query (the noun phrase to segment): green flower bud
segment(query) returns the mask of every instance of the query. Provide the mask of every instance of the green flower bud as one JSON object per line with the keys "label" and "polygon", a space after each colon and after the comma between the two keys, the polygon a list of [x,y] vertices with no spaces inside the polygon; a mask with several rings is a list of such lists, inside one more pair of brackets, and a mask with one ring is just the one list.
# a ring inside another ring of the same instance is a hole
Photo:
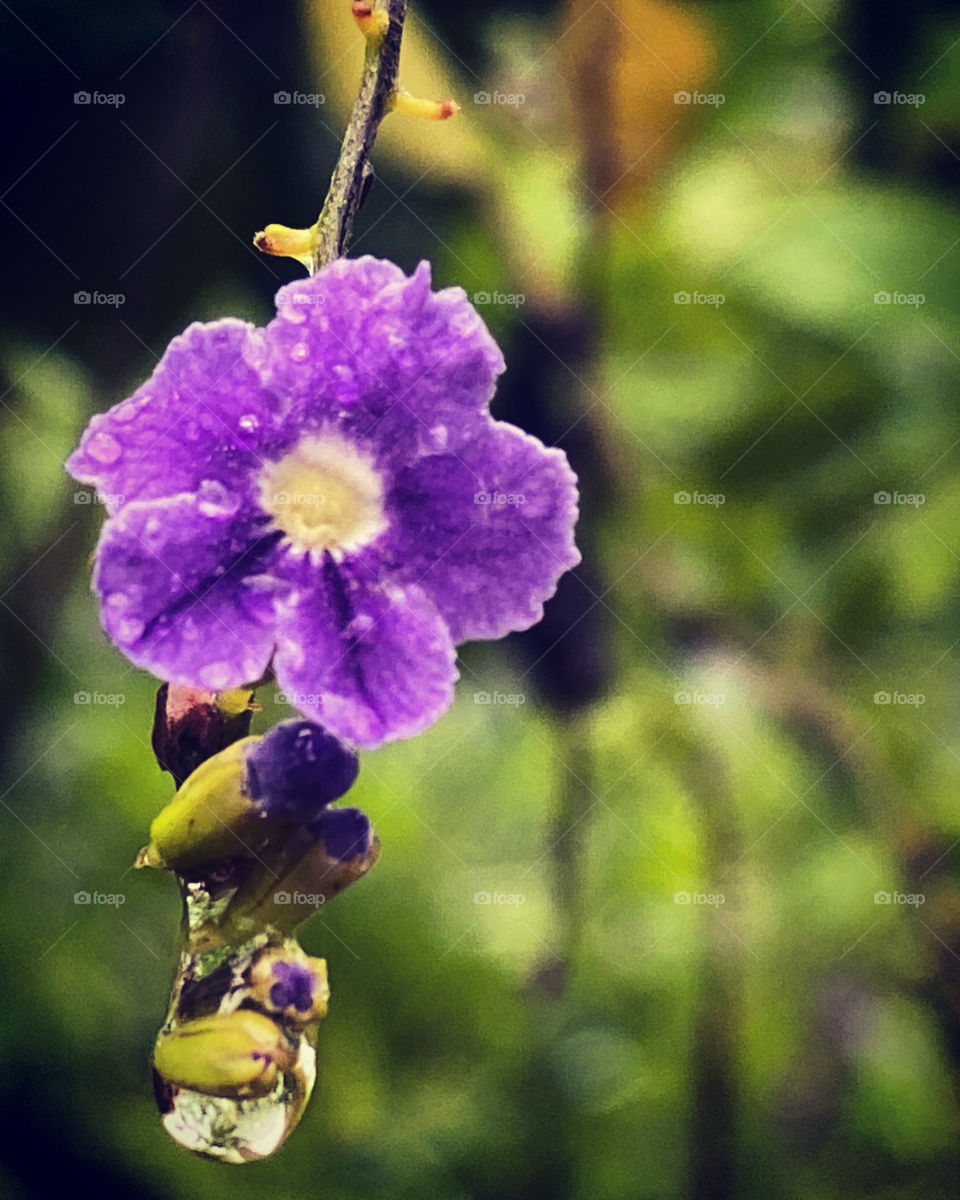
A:
{"label": "green flower bud", "polygon": [[150,831],[151,842],[139,854],[136,866],[164,867],[177,870],[231,854],[242,853],[257,836],[258,814],[252,810],[245,788],[247,750],[261,741],[260,737],[247,737],[236,742],[205,761],[187,778],[172,800],[153,821]]}
{"label": "green flower bud", "polygon": [[211,1015],[186,1022],[171,1032],[159,1034],[154,1051],[154,1066],[163,1080],[170,1084],[213,1096],[239,1098],[267,1096],[274,1088],[280,1073],[291,1069],[297,1061],[297,1053],[276,1023],[264,1014],[251,1010],[239,1009],[231,1013]]}
{"label": "green flower bud", "polygon": [[291,825],[317,820],[326,805],[343,795],[355,781],[359,765],[357,755],[313,722],[294,720],[279,724],[263,737],[244,737],[205,761],[187,778],[171,802],[152,823],[150,844],[139,854],[137,865],[169,868],[180,871],[229,856],[258,857],[268,838],[281,831],[286,835]]}
{"label": "green flower bud", "polygon": [[[258,862],[254,863],[225,910],[218,932],[223,939],[241,941],[264,929],[287,937],[328,901],[365,875],[379,858],[380,844],[370,829],[351,857],[338,857],[344,847],[329,844],[318,828],[318,822],[311,828],[301,828],[279,845],[267,847]],[[329,810],[331,816],[341,814],[335,810]]]}

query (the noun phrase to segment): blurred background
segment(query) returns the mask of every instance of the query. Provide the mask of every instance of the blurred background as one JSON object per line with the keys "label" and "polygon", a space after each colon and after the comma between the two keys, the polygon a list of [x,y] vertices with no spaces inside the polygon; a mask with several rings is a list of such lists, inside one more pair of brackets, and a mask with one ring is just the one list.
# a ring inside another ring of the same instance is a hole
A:
{"label": "blurred background", "polygon": [[[400,75],[415,94],[458,98],[464,111],[445,125],[389,117],[375,151],[377,182],[358,220],[352,252],[433,263],[436,284],[464,286],[503,346],[508,364],[494,412],[565,448],[583,480],[582,567],[566,579],[539,629],[497,644],[464,647],[457,706],[425,736],[367,755],[354,797],[372,816],[385,848],[372,876],[304,927],[304,947],[328,958],[334,1001],[321,1031],[319,1084],[302,1126],[275,1160],[240,1170],[189,1157],[165,1139],[150,1094],[148,1059],[172,978],[179,908],[173,879],[129,869],[170,789],[148,750],[155,681],[131,667],[100,633],[88,572],[103,510],[61,467],[90,415],[128,395],[186,323],[231,314],[266,322],[275,290],[301,268],[254,252],[250,238],[268,222],[308,226],[319,210],[359,73],[361,43],[344,0],[277,6],[217,0],[112,4],[13,0],[0,6],[0,93],[7,117],[0,194],[7,233],[0,341],[2,388],[0,921],[5,983],[0,1038],[1,1194],[19,1200],[75,1186],[147,1197],[513,1198],[894,1200],[958,1195],[960,1067],[960,559],[960,334],[960,14],[935,0],[881,8],[861,0],[580,0],[464,6],[421,0],[410,11]],[[258,730],[285,714],[264,688]]]}

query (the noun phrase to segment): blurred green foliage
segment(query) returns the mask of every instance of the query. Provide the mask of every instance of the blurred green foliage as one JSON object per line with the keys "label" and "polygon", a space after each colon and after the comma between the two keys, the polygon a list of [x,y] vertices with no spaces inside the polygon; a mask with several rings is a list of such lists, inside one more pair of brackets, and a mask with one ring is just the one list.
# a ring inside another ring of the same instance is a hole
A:
{"label": "blurred green foliage", "polygon": [[[561,1197],[933,1200],[957,1194],[960,1067],[960,723],[957,718],[960,302],[958,17],[933,3],[886,15],[865,5],[749,2],[687,9],[714,63],[696,81],[725,104],[676,109],[656,171],[609,202],[592,194],[567,132],[575,81],[538,53],[565,33],[591,47],[600,10],[573,26],[575,7],[530,6],[526,21],[507,23],[506,7],[452,17],[437,3],[413,8],[464,90],[531,91],[526,111],[464,106],[488,142],[490,193],[456,177],[457,141],[436,184],[392,155],[358,227],[357,251],[433,260],[438,283],[525,295],[524,305],[485,308],[515,377],[561,306],[589,319],[584,352],[573,367],[545,358],[565,398],[559,432],[581,419],[594,448],[582,467],[593,618],[602,614],[610,661],[602,697],[561,717],[519,642],[465,649],[456,708],[425,736],[366,756],[353,799],[371,814],[385,850],[371,876],[305,927],[304,948],[328,958],[334,1000],[321,1032],[319,1085],[302,1126],[276,1160],[241,1171],[189,1158],[164,1139],[149,1091],[148,1055],[166,1004],[179,913],[173,881],[130,866],[169,790],[148,749],[155,682],[129,666],[99,632],[87,571],[102,512],[78,499],[60,466],[87,418],[144,377],[168,336],[191,319],[229,311],[262,321],[284,265],[248,262],[241,244],[268,219],[293,220],[333,162],[335,136],[317,148],[310,121],[339,128],[332,112],[293,114],[208,201],[238,239],[200,207],[130,275],[126,311],[77,313],[67,295],[83,283],[110,291],[125,266],[190,206],[190,195],[131,160],[129,183],[96,192],[109,220],[60,235],[57,149],[9,201],[37,233],[16,246],[2,337],[4,709],[0,852],[6,990],[0,1032],[0,1087],[6,1131],[0,1190],[14,1200],[60,1192],[64,1178],[148,1197]],[[130,74],[127,113],[97,113],[72,177],[96,191],[100,158],[134,151],[116,126],[153,110],[201,130],[175,166],[199,195],[276,119],[267,91],[311,78],[295,34],[264,33],[256,6],[145,9],[118,34],[102,4],[87,30],[57,26],[66,5],[46,3],[30,18],[57,53],[109,87],[142,51],[152,95]],[[10,93],[51,87],[7,171],[11,185],[73,118],[73,81],[11,17],[3,17],[19,52],[9,51]],[[210,63],[203,105],[183,116],[178,63]],[[592,617],[561,636],[571,658],[597,653]],[[639,0],[618,6],[627,45],[651,14]],[[122,893],[122,907],[75,904],[75,892]],[[872,93],[896,87],[924,105],[876,105]],[[524,695],[519,707],[475,704],[477,691]],[[924,296],[923,305],[875,302],[878,292]],[[522,904],[477,904],[477,892],[522,896]],[[723,304],[675,303],[679,292],[723,296]],[[266,691],[260,730],[283,715]],[[119,704],[77,703],[77,693],[123,696]],[[271,142],[297,164],[273,173]],[[436,140],[471,136],[453,124],[430,130]],[[500,413],[525,424],[524,396]],[[678,503],[679,494],[723,497],[723,503]],[[722,903],[682,903],[683,893],[724,897]],[[522,245],[551,250],[542,269]],[[878,504],[876,492],[924,499]]]}

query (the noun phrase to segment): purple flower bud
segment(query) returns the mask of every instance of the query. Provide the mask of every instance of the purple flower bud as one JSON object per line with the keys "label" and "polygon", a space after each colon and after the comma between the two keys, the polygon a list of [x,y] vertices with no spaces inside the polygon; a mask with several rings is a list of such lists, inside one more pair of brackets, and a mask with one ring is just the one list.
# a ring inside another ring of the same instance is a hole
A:
{"label": "purple flower bud", "polygon": [[293,1007],[301,1013],[311,1009],[314,1003],[314,990],[317,982],[313,971],[305,964],[281,961],[273,964],[272,973],[276,981],[270,989],[270,1000],[274,1007],[281,1009]]}
{"label": "purple flower bud", "polygon": [[346,793],[353,784],[359,771],[359,757],[318,725],[302,720],[282,722],[272,730],[247,755],[247,786],[251,800],[272,816],[308,821],[317,816],[323,807]]}
{"label": "purple flower bud", "polygon": [[354,808],[325,810],[309,827],[311,832],[323,840],[325,850],[329,857],[343,861],[367,854],[372,843],[372,832],[369,819],[361,810]]}

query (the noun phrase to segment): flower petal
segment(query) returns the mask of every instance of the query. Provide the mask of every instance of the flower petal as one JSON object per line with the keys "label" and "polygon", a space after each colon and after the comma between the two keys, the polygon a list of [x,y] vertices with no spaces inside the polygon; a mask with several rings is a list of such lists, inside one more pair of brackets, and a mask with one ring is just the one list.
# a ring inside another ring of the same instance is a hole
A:
{"label": "flower petal", "polygon": [[229,318],[208,324],[194,324],[172,341],[151,378],[130,398],[92,419],[67,467],[77,480],[97,487],[112,514],[126,502],[164,497],[196,490],[204,479],[215,480],[233,487],[256,465],[275,434],[270,432],[276,403],[264,390],[254,370],[244,360],[242,352],[253,326]]}
{"label": "flower petal", "polygon": [[272,653],[276,594],[285,587],[270,571],[277,535],[262,533],[262,526],[248,516],[207,515],[202,498],[186,493],[164,500],[129,503],[105,525],[97,551],[93,584],[101,599],[101,620],[107,633],[134,663],[171,682],[222,690],[254,681],[264,673]]}
{"label": "flower petal", "polygon": [[388,505],[392,529],[386,554],[400,580],[415,583],[429,595],[446,621],[455,643],[471,639],[489,639],[532,626],[542,617],[543,603],[552,596],[561,575],[581,561],[572,536],[577,514],[577,481],[562,451],[546,448],[535,438],[504,422],[487,422],[484,432],[454,454],[426,457],[398,475]]}
{"label": "flower petal", "polygon": [[278,317],[252,339],[246,355],[269,388],[290,404],[289,424],[298,431],[312,431],[336,425],[352,436],[367,440],[379,461],[410,462],[422,453],[436,453],[458,445],[474,432],[478,417],[486,411],[504,366],[502,354],[460,287],[431,292],[429,264],[423,262],[409,279],[394,264],[369,257],[337,260],[310,279],[281,288],[277,296]]}
{"label": "flower petal", "polygon": [[418,588],[389,588],[366,582],[328,558],[319,572],[304,565],[303,583],[281,607],[274,667],[279,685],[290,701],[341,739],[366,748],[419,733],[433,723],[451,704],[456,673],[454,652],[445,623]]}

